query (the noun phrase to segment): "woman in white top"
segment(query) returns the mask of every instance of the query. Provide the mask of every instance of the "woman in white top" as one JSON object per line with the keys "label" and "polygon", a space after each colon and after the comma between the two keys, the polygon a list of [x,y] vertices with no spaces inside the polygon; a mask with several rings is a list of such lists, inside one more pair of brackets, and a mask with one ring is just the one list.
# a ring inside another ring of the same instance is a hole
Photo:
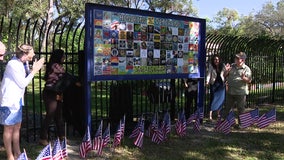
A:
{"label": "woman in white top", "polygon": [[224,76],[225,66],[222,62],[221,64],[221,58],[218,56],[220,55],[214,54],[211,59],[211,64],[210,62],[206,78],[206,86],[210,86],[210,107],[211,109],[209,115],[209,119],[212,120],[212,113],[213,111],[217,111],[218,117],[220,117],[220,111],[224,102],[225,98],[225,81]]}
{"label": "woman in white top", "polygon": [[32,80],[35,74],[40,70],[44,63],[44,58],[42,58],[38,61],[35,61],[33,65],[32,70],[27,74],[24,64],[32,60],[35,54],[32,46],[25,44],[18,46],[15,56],[7,63],[1,85],[0,98],[0,124],[4,125],[3,139],[5,150],[6,150],[7,160],[12,160],[16,159],[21,154],[19,142],[21,124],[22,120],[22,114],[23,98],[25,90],[27,86]]}

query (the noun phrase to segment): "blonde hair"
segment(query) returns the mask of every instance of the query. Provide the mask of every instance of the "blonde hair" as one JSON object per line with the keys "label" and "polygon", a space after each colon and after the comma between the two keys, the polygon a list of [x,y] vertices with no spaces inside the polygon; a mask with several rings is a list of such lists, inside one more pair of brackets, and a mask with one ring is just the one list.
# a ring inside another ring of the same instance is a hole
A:
{"label": "blonde hair", "polygon": [[19,45],[17,48],[16,54],[17,58],[21,58],[24,54],[29,54],[29,52],[33,50],[33,47],[31,45],[27,44],[21,44],[23,45]]}

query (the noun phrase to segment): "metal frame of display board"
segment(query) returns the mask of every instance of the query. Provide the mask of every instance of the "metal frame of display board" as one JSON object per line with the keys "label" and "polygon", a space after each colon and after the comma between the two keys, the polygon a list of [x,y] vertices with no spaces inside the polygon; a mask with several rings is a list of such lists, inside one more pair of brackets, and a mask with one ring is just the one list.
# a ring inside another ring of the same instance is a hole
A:
{"label": "metal frame of display board", "polygon": [[205,72],[205,61],[206,57],[205,44],[205,35],[206,23],[205,19],[196,18],[162,13],[119,7],[96,4],[86,3],[85,10],[85,76],[85,80],[84,84],[85,88],[85,96],[86,122],[91,123],[90,101],[91,97],[91,84],[93,81],[112,80],[130,80],[153,79],[195,78],[199,79],[198,92],[198,110],[203,113],[204,78]]}

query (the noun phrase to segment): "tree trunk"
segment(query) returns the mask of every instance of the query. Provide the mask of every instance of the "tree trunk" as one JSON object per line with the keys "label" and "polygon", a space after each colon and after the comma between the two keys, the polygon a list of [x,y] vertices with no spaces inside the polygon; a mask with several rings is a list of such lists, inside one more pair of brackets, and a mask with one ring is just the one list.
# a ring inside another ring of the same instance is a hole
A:
{"label": "tree trunk", "polygon": [[[49,42],[47,41],[49,28],[52,22],[53,12],[54,14],[53,7],[53,0],[49,0],[49,7],[47,13],[46,22],[44,32],[44,37],[42,43],[42,45],[40,46],[42,46],[40,50],[43,51],[41,50],[47,46],[46,42]],[[47,47],[46,50],[47,52]]]}

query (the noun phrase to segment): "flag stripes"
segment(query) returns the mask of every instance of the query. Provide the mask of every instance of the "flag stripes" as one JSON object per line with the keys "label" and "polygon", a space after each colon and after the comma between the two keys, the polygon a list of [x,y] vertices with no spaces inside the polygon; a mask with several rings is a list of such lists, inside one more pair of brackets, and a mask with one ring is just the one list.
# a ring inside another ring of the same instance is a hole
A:
{"label": "flag stripes", "polygon": [[241,125],[242,128],[246,128],[249,127],[255,123],[256,123],[259,117],[259,113],[258,108],[257,108],[253,110],[242,114],[240,115],[239,116],[240,121]]}
{"label": "flag stripes", "polygon": [[79,153],[80,157],[85,158],[87,153],[92,149],[91,137],[90,132],[89,126],[88,125],[84,136],[82,142],[79,147]]}
{"label": "flag stripes", "polygon": [[263,128],[267,127],[270,123],[276,122],[276,109],[274,108],[272,109],[268,112],[264,114],[260,117],[259,118],[257,122],[257,125],[259,128]]}

